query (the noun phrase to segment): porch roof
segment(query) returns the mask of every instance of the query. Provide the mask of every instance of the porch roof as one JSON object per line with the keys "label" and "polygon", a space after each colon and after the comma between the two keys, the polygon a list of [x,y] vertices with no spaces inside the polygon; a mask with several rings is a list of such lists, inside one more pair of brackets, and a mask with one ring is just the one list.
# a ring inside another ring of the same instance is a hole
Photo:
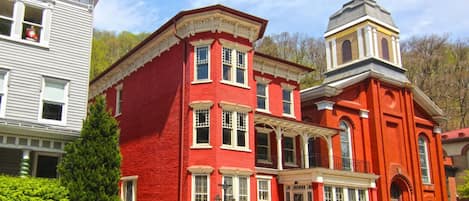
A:
{"label": "porch roof", "polygon": [[255,124],[264,124],[272,128],[272,129],[279,128],[290,133],[301,134],[305,134],[309,135],[313,137],[316,136],[320,136],[325,137],[332,136],[338,133],[341,129],[335,128],[322,126],[310,123],[299,121],[295,119],[283,117],[279,117],[269,114],[259,112],[255,112],[254,119]]}

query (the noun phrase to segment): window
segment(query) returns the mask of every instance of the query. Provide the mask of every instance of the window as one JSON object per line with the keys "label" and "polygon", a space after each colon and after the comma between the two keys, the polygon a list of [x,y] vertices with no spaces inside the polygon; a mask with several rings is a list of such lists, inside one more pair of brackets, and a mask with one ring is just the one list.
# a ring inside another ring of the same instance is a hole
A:
{"label": "window", "polygon": [[349,188],[348,191],[348,201],[357,201],[356,198],[356,190],[351,188]]}
{"label": "window", "polygon": [[333,200],[332,195],[332,188],[329,186],[324,186],[324,200],[327,201],[333,201],[332,198]]}
{"label": "window", "polygon": [[8,78],[8,72],[0,70],[0,116],[4,116],[5,115],[6,105],[6,100],[7,92],[8,86],[7,88]]}
{"label": "window", "polygon": [[209,176],[207,175],[193,175],[192,186],[192,200],[195,201],[209,201]]}
{"label": "window", "polygon": [[247,57],[246,53],[231,48],[223,47],[222,50],[222,80],[232,84],[243,85],[243,86],[247,85]]}
{"label": "window", "polygon": [[259,179],[258,182],[258,201],[270,201],[270,195],[271,197],[270,188],[270,180],[264,179]]}
{"label": "window", "polygon": [[122,180],[121,191],[121,199],[124,201],[136,201],[137,199],[136,193],[137,187],[137,176],[131,176],[127,177],[124,177],[120,180]]}
{"label": "window", "polygon": [[259,162],[266,162],[270,161],[270,153],[269,138],[269,134],[263,133],[256,133],[256,160]]}
{"label": "window", "polygon": [[352,53],[351,44],[350,40],[345,40],[342,44],[342,63],[345,63],[352,60]]}
{"label": "window", "polygon": [[367,199],[366,198],[366,194],[365,190],[358,190],[358,201],[366,201]]}
{"label": "window", "polygon": [[210,118],[210,113],[209,109],[198,109],[194,111],[195,119],[195,145],[209,145],[209,138]]}
{"label": "window", "polygon": [[[8,37],[13,39],[26,41],[30,41],[34,43],[41,43],[46,44],[48,39],[44,36],[49,30],[49,26],[44,22],[50,21],[51,15],[50,9],[48,3],[44,2],[35,2],[34,5],[28,3],[23,1],[0,0],[0,36]],[[21,26],[13,26],[18,23]]]}
{"label": "window", "polygon": [[390,57],[389,55],[389,51],[388,40],[386,38],[382,38],[381,43],[382,53],[383,59],[384,59],[389,61]]}
{"label": "window", "polygon": [[288,115],[293,115],[293,102],[292,91],[287,89],[282,89],[282,98],[283,110],[283,114]]}
{"label": "window", "polygon": [[196,56],[196,64],[195,75],[194,77],[195,81],[207,81],[210,79],[210,75],[209,58],[210,60],[209,53],[209,46],[201,46],[195,48]]}
{"label": "window", "polygon": [[339,187],[335,187],[335,201],[344,201],[344,193],[343,188]]}
{"label": "window", "polygon": [[340,121],[340,129],[341,127],[340,135],[341,149],[342,165],[342,169],[345,170],[352,170],[352,164],[351,137],[351,130],[349,124],[344,121]]}
{"label": "window", "polygon": [[[361,189],[349,188],[333,186],[324,186],[324,195],[325,201],[366,201],[367,199],[366,189]],[[347,194],[347,198],[346,200],[345,194]]]}
{"label": "window", "polygon": [[45,120],[49,122],[65,122],[66,112],[67,95],[68,89],[68,81],[52,78],[44,78],[43,80],[42,99],[40,117],[41,120]]}
{"label": "window", "polygon": [[[224,146],[233,147],[247,148],[247,113],[223,110],[222,115],[222,119],[223,137],[222,141]],[[236,123],[232,122],[236,120]]]}
{"label": "window", "polygon": [[422,182],[425,184],[429,184],[431,183],[430,178],[429,159],[428,158],[428,142],[426,138],[422,135],[421,134],[418,138],[419,155],[421,170],[422,178]]}
{"label": "window", "polygon": [[295,145],[295,141],[293,137],[284,137],[283,140],[283,153],[285,157],[284,161],[288,164],[295,164]]}
{"label": "window", "polygon": [[268,89],[267,84],[262,83],[258,83],[256,84],[257,92],[257,109],[266,110],[268,110]]}
{"label": "window", "polygon": [[227,188],[223,190],[223,201],[231,201],[233,198],[237,201],[248,201],[249,199],[249,177],[245,176],[223,176],[223,184],[228,187]]}
{"label": "window", "polygon": [[115,115],[117,116],[121,114],[122,112],[122,106],[123,94],[122,85],[120,85],[116,87],[116,104]]}
{"label": "window", "polygon": [[50,155],[43,153],[37,153],[36,156],[36,160],[35,165],[36,163],[35,170],[35,177],[50,178],[56,178],[57,176],[57,166],[59,162],[59,157],[56,155]]}

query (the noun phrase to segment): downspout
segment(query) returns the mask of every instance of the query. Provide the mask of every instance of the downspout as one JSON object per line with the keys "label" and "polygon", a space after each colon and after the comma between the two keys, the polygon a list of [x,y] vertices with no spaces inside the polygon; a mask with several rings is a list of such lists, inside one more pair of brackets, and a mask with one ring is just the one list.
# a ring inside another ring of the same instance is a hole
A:
{"label": "downspout", "polygon": [[184,165],[183,161],[184,155],[184,140],[185,110],[185,89],[186,77],[187,55],[187,40],[177,35],[177,29],[176,22],[175,20],[173,21],[174,27],[174,35],[179,41],[183,41],[184,48],[183,49],[182,75],[181,95],[180,106],[180,129],[179,148],[180,146],[179,153],[179,159],[178,188],[178,201],[182,201],[183,196],[184,178],[183,179],[184,170],[183,165]]}

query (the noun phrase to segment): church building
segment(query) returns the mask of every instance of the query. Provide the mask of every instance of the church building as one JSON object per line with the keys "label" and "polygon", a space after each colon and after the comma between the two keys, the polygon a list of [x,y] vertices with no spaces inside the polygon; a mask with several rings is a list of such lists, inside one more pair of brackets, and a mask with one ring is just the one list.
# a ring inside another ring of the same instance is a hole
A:
{"label": "church building", "polygon": [[262,37],[267,25],[267,20],[220,5],[216,5],[180,12],[90,83],[90,99],[104,94],[110,109],[120,123],[120,146],[123,158],[120,196],[126,201],[333,201],[447,201],[439,125],[443,112],[406,78],[399,51],[399,31],[389,13],[372,0],[352,0],[332,16],[326,33],[327,65],[326,79],[322,85],[300,91],[298,82],[313,69],[254,51],[254,43]]}

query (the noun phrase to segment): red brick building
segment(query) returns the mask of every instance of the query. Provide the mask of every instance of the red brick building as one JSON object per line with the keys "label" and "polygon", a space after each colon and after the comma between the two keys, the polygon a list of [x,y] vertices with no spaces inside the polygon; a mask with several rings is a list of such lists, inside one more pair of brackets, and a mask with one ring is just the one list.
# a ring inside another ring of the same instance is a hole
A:
{"label": "red brick building", "polygon": [[[299,80],[313,69],[253,51],[253,43],[263,36],[267,21],[263,19],[219,5],[197,9],[180,12],[136,47],[90,83],[90,98],[104,94],[110,107],[120,123],[121,133],[120,145],[123,157],[121,191],[122,200],[205,201],[219,200],[252,201],[285,201],[340,200],[369,201],[388,200],[392,197],[398,200],[444,200],[444,176],[438,135],[433,134],[437,124],[434,120],[441,112],[423,93],[412,87],[403,74],[405,70],[396,63],[386,62],[375,54],[352,61],[337,66],[337,50],[331,50],[330,39],[327,34],[329,69],[325,85],[305,90],[300,95]],[[379,28],[376,23],[368,19],[358,22],[359,26],[345,22],[346,27],[333,33],[335,39],[352,29],[362,26]],[[392,71],[392,75],[405,80],[392,81],[385,76],[376,77],[374,72],[369,72],[368,65]],[[373,1],[351,1],[352,9],[367,6],[380,9]],[[388,118],[385,112],[389,101],[395,109]],[[365,70],[355,75],[353,69],[360,64]],[[424,144],[417,143],[420,132],[424,134]],[[397,133],[396,137],[383,138],[388,133]],[[420,168],[419,160],[426,162],[424,168]],[[355,39],[349,47],[357,47]],[[350,52],[351,59],[359,52]],[[418,152],[420,144],[425,152]],[[392,59],[397,58],[395,50]]]}

